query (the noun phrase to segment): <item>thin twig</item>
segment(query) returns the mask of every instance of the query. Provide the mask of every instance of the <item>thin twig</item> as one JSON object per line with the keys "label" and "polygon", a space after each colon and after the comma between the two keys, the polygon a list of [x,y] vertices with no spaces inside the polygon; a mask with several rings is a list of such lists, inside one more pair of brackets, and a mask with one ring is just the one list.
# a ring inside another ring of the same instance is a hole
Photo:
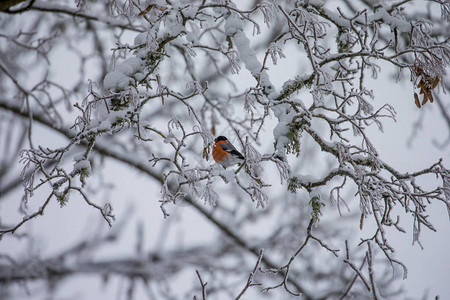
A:
{"label": "thin twig", "polygon": [[199,279],[201,285],[202,293],[202,299],[205,300],[206,300],[206,288],[207,282],[203,283],[203,281],[198,270],[196,270],[196,273]]}
{"label": "thin twig", "polygon": [[257,261],[253,270],[250,274],[246,284],[242,291],[239,294],[235,299],[235,300],[239,300],[242,296],[247,290],[250,286],[261,285],[259,284],[254,284],[253,281],[255,274],[261,262],[263,255],[263,249],[261,249],[259,253],[259,255]]}

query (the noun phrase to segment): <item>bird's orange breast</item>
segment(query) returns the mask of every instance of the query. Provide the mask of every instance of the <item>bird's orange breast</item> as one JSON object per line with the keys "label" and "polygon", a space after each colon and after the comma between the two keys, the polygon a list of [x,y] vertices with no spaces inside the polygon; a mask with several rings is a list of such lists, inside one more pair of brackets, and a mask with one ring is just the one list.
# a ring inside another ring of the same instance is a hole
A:
{"label": "bird's orange breast", "polygon": [[215,143],[213,147],[212,153],[213,159],[217,162],[219,162],[225,159],[226,156],[230,154],[229,153],[223,150],[220,144],[223,144],[227,142],[225,141],[220,141],[216,143]]}

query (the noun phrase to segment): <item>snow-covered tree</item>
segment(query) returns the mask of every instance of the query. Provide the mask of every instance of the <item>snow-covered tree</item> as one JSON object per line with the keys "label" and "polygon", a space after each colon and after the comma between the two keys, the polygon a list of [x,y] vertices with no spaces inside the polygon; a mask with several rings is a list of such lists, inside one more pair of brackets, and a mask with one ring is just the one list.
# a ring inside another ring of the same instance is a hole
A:
{"label": "snow-covered tree", "polygon": [[[0,206],[8,208],[0,210],[0,296],[8,299],[27,292],[30,297],[60,297],[68,289],[95,298],[93,284],[78,286],[77,278],[92,278],[104,282],[101,293],[117,293],[128,298],[173,299],[239,299],[247,297],[318,299],[398,299],[402,297],[401,277],[407,277],[407,267],[397,255],[389,237],[394,231],[411,233],[413,242],[421,245],[420,234],[425,230],[437,230],[429,214],[430,205],[450,210],[450,175],[447,160],[423,155],[426,165],[418,169],[392,163],[373,141],[410,105],[422,116],[432,108],[433,116],[442,120],[439,144],[428,146],[448,149],[450,119],[446,93],[450,88],[450,79],[446,74],[450,61],[450,4],[445,0],[413,1],[362,0],[354,1],[299,0],[295,1],[164,0],[46,1],[2,1],[0,19]],[[76,217],[54,226],[85,227],[89,211],[103,222],[75,238],[71,236],[47,251],[39,250],[47,230],[34,230],[54,204],[61,206],[56,215],[72,210]],[[225,135],[244,155],[244,163],[226,169],[210,159],[215,138]],[[143,180],[131,212],[114,190],[131,188],[135,176]],[[195,241],[181,240],[168,228],[183,227],[193,219],[204,219],[191,236],[200,236]],[[406,88],[411,96],[408,104],[379,96],[381,92]],[[136,217],[150,201],[161,208],[149,218]],[[420,118],[405,134],[415,138],[423,125]],[[79,212],[72,202],[90,209]],[[136,228],[131,239],[129,227]]]}

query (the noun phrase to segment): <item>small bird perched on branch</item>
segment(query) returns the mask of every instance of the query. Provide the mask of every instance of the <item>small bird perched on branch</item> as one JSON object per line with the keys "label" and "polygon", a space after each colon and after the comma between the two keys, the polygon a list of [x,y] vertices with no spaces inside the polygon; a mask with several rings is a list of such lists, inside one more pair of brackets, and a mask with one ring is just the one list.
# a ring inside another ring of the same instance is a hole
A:
{"label": "small bird perched on branch", "polygon": [[212,154],[214,160],[225,168],[244,161],[244,156],[229,142],[227,138],[223,136],[220,136],[215,139],[215,143],[213,147]]}

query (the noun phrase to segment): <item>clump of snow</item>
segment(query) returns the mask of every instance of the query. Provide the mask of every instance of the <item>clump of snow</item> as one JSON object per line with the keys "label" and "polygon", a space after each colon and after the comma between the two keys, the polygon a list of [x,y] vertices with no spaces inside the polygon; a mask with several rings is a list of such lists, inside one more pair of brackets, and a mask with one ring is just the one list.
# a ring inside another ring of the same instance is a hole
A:
{"label": "clump of snow", "polygon": [[233,36],[240,31],[244,30],[243,29],[243,23],[239,16],[237,14],[233,13],[227,18],[226,17],[225,29],[225,33],[229,36]]}
{"label": "clump of snow", "polygon": [[112,90],[122,90],[129,86],[132,81],[133,83],[133,79],[129,77],[118,71],[112,71],[105,76],[103,84],[104,84],[105,89]]}
{"label": "clump of snow", "polygon": [[[315,198],[319,199],[321,198],[320,189],[312,189],[309,193],[309,195],[311,199]],[[310,182],[311,182],[309,178],[308,180]],[[306,177],[302,178],[305,179],[305,178]]]}
{"label": "clump of snow", "polygon": [[91,174],[91,165],[89,160],[87,159],[82,155],[77,158],[77,157],[74,159],[75,161],[73,170],[71,174],[74,174],[83,173],[84,176],[89,176],[87,175]]}
{"label": "clump of snow", "polygon": [[217,163],[213,165],[211,169],[211,175],[214,176],[219,176],[227,183],[234,180],[235,176],[235,170],[231,169],[225,169],[219,164]]}
{"label": "clump of snow", "polygon": [[279,121],[275,128],[273,129],[273,133],[275,140],[277,140],[284,136],[288,134],[289,130],[289,123],[288,123],[284,121]]}
{"label": "clump of snow", "polygon": [[141,59],[134,57],[133,57],[126,60],[119,65],[116,69],[116,71],[119,71],[128,76],[130,76],[137,72],[142,70],[143,63]]}
{"label": "clump of snow", "polygon": [[144,73],[138,72],[135,74],[134,73],[134,78],[138,81],[140,81],[144,79],[146,75]]}
{"label": "clump of snow", "polygon": [[103,82],[105,89],[110,90],[118,91],[123,90],[136,80],[142,80],[145,76],[143,73],[143,61],[139,58],[133,57],[126,60],[116,67],[114,71],[108,73],[105,77]]}
{"label": "clump of snow", "polygon": [[73,160],[76,161],[74,162],[80,161],[84,159],[85,159],[85,158],[84,154],[78,154],[80,155],[76,155]]}
{"label": "clump of snow", "polygon": [[273,99],[276,98],[277,94],[273,84],[271,83],[268,75],[264,69],[263,71],[262,65],[257,59],[255,50],[250,46],[250,41],[245,34],[243,30],[243,23],[238,14],[232,12],[227,18],[224,27],[226,34],[232,38],[233,43],[236,47],[238,51],[240,58],[244,63],[246,69],[250,71],[253,76],[259,80],[264,91],[269,99]]}

